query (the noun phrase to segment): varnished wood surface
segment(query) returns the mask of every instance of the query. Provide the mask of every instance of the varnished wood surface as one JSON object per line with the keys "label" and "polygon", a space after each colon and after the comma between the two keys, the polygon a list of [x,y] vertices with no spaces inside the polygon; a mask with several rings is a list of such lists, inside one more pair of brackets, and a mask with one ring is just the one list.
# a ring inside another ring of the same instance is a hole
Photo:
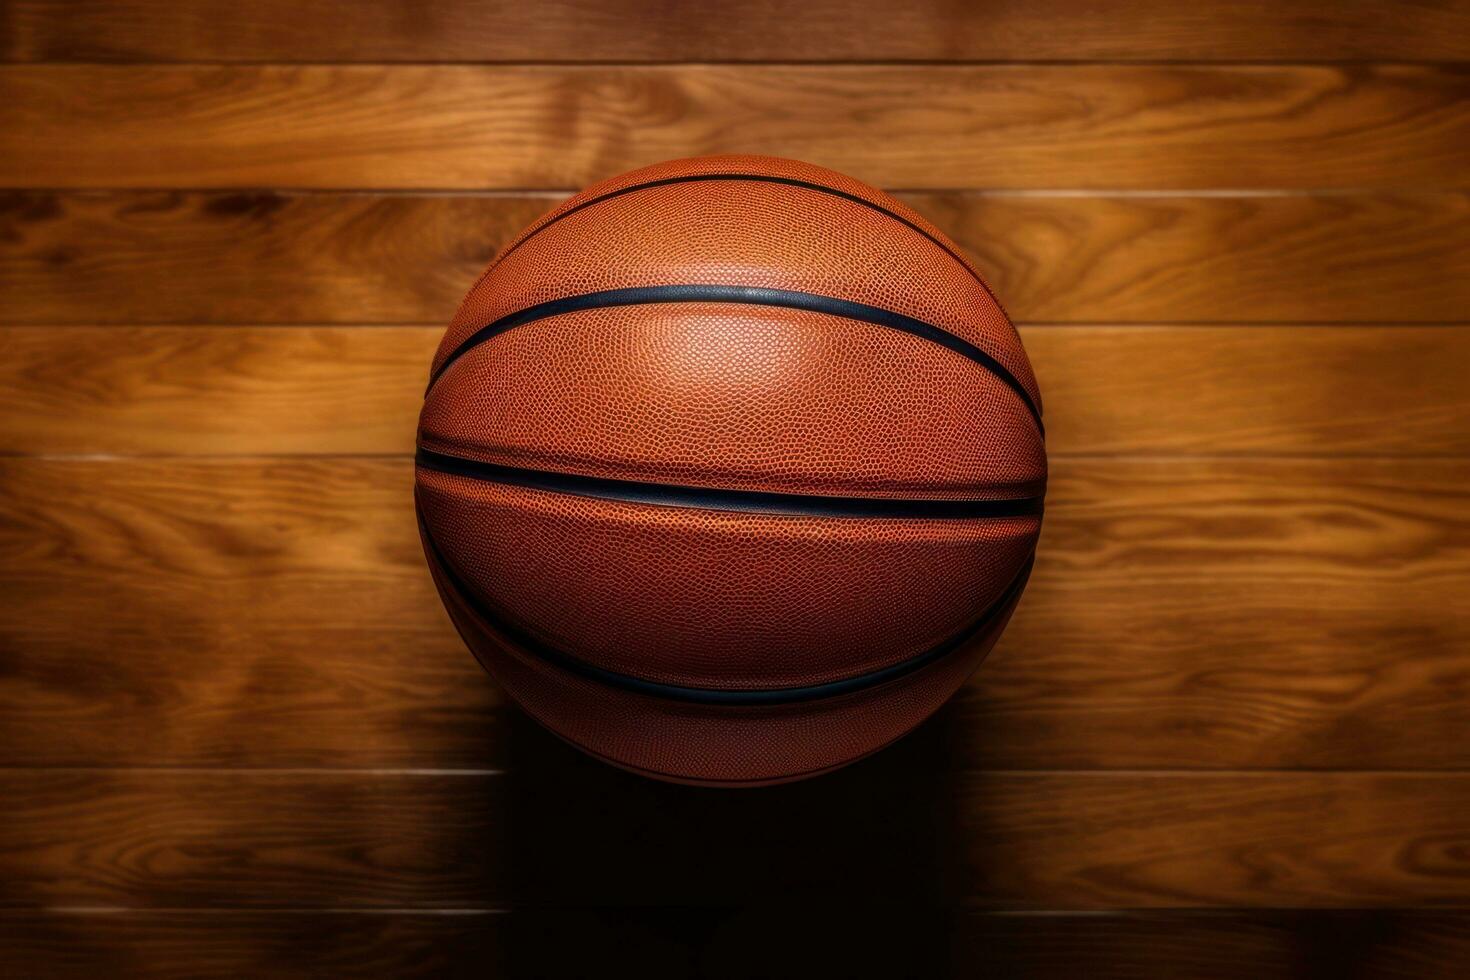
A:
{"label": "varnished wood surface", "polygon": [[1470,13],[1455,2],[1344,3],[1322,0],[1276,4],[1223,0],[1183,4],[1160,0],[1135,0],[1125,10],[1074,0],[1021,3],[957,4],[931,0],[896,5],[875,0],[853,3],[836,0],[698,0],[650,7],[633,1],[561,0],[513,5],[486,0],[258,0],[249,4],[204,0],[181,4],[126,0],[9,0],[0,7],[0,59],[17,61],[637,61],[1132,60],[1463,60],[1470,57]]}
{"label": "varnished wood surface", "polygon": [[247,772],[11,769],[0,773],[7,806],[0,819],[9,846],[0,855],[7,906],[300,907],[671,906],[862,901],[1023,908],[1231,907],[1253,903],[1290,907],[1461,904],[1470,874],[1470,775],[1462,773],[1176,773],[1010,772],[947,774],[917,763],[925,745],[919,737],[829,779],[748,794],[663,785],[608,768],[534,729],[523,733],[520,753],[536,760],[508,774],[310,771]]}
{"label": "varnished wood surface", "polygon": [[[1113,769],[1344,768],[1464,769],[1470,766],[1464,707],[1470,670],[1470,624],[1460,610],[1470,585],[1470,460],[1061,459],[1054,466],[1038,570],[1013,623],[990,660],[934,724],[922,765],[933,768]],[[0,633],[8,653],[0,690],[0,766],[358,767],[501,768],[514,764],[511,711],[454,634],[426,576],[412,515],[408,459],[10,460],[0,467]]]}
{"label": "varnished wood surface", "polygon": [[753,909],[595,909],[427,912],[172,910],[0,912],[0,973],[91,979],[120,968],[138,980],[235,980],[239,977],[308,978],[373,975],[401,978],[525,976],[580,978],[607,973],[610,963],[636,964],[642,977],[772,978],[826,976],[932,977],[937,976],[1023,977],[1035,980],[1142,980],[1159,977],[1217,980],[1353,977],[1357,980],[1460,980],[1470,947],[1470,916],[1453,910],[1221,911],[1013,914],[951,912],[884,905],[793,909],[780,903]]}
{"label": "varnished wood surface", "polygon": [[1461,65],[1253,66],[1148,65],[898,66],[705,65],[657,67],[476,66],[167,66],[0,66],[0,185],[14,187],[118,187],[519,188],[574,187],[659,159],[732,151],[797,157],[895,187],[1296,188],[1462,189],[1470,158],[1470,76]]}
{"label": "varnished wood surface", "polygon": [[[1032,322],[1447,322],[1470,320],[1470,195],[1449,192],[1306,194],[983,194],[956,192],[901,195],[969,250],[1016,320]],[[238,323],[438,323],[445,322],[476,275],[504,242],[561,199],[555,193],[483,195],[231,192],[30,192],[0,194],[0,269],[8,323]]]}
{"label": "varnished wood surface", "polygon": [[[876,976],[1048,978],[1457,978],[1470,973],[1470,277],[1470,5],[1453,0],[1390,3],[1037,0],[1031,3],[547,0],[0,1],[0,976]],[[638,780],[580,755],[530,723],[474,664],[433,595],[412,521],[410,447],[429,352],[464,289],[501,242],[586,182],[661,159],[727,150],[803,157],[895,190],[969,249],[1021,326],[1045,393],[1052,474],[1039,566],[1013,623],[989,661],[939,715],[888,751],[824,779],[747,794],[696,790]]]}
{"label": "varnished wood surface", "polygon": [[[1022,331],[1043,391],[1050,454],[1448,455],[1470,451],[1470,326],[1264,326],[1248,327],[1161,326],[1031,327]],[[169,327],[0,327],[0,450],[8,453],[283,454],[410,453],[430,357],[443,331],[438,327]]]}

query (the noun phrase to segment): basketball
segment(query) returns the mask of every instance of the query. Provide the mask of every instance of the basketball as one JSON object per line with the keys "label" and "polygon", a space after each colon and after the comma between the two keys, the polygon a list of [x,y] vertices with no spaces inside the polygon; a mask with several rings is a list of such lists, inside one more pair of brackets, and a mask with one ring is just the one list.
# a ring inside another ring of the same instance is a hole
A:
{"label": "basketball", "polygon": [[903,203],[852,178],[812,165],[767,157],[723,156],[665,162],[596,184],[536,221],[498,254],[464,299],[433,358],[417,436],[415,507],[429,567],[448,612],[472,652],[525,711],[564,740],[608,762],[655,778],[708,785],[758,785],[808,777],[846,765],[902,737],[948,700],[994,646],[1025,588],[1040,528],[1047,469],[1039,390],[1018,333],[960,247]]}

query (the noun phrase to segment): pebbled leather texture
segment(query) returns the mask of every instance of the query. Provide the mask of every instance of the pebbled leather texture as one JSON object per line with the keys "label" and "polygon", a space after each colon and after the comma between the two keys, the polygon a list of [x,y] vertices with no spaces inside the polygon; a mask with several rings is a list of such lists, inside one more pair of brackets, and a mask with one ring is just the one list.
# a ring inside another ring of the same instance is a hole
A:
{"label": "pebbled leather texture", "polygon": [[[475,654],[529,713],[571,742],[606,760],[655,777],[719,785],[775,783],[829,770],[881,748],[935,711],[984,657],[1013,609],[1040,530],[1040,515],[933,517],[804,513],[799,495],[910,500],[1015,500],[1044,494],[1046,463],[1035,378],[1014,327],[957,247],[902,204],[857,181],[811,165],[760,157],[715,157],[665,163],[597,184],[543,217],[503,250],[466,297],[434,359],[418,436],[421,449],[503,468],[651,484],[788,494],[769,512],[622,499],[512,482],[419,466],[416,497],[434,577],[453,619]],[[950,347],[920,334],[825,312],[743,302],[643,302],[550,315],[478,338],[485,326],[539,304],[605,290],[692,284],[763,287],[832,297],[915,318],[963,341]],[[659,694],[661,688],[765,692],[846,683],[857,689],[783,704],[695,703]],[[984,353],[980,362],[955,351],[970,345]],[[614,674],[644,688],[606,682]]]}

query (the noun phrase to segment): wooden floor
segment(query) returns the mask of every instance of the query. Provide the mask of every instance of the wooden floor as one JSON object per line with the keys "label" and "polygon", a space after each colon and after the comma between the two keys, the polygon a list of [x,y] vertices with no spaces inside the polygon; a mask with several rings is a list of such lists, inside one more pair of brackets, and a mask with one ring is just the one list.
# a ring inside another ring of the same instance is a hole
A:
{"label": "wooden floor", "polygon": [[[0,0],[0,977],[855,976],[1419,978],[1470,974],[1470,2],[995,2],[747,1],[642,5],[629,0],[259,0]],[[435,595],[416,538],[410,498],[414,417],[439,327],[500,243],[583,183],[663,158],[732,150],[803,157],[893,189],[967,247],[1020,324],[1044,391],[1053,471],[1040,558],[1028,595],[993,657],[948,708],[893,750],[817,781],[746,794],[664,786],[611,770],[566,748],[517,713],[463,649]]]}

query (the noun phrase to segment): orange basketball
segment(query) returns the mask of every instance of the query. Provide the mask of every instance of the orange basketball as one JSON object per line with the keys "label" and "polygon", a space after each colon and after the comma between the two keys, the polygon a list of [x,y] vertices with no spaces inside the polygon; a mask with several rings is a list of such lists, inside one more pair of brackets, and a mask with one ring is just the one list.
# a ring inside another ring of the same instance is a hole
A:
{"label": "orange basketball", "polygon": [[1015,328],[960,248],[913,211],[874,188],[824,168],[774,158],[733,156],[671,161],[596,184],[532,224],[499,254],[469,292],[437,351],[419,424],[416,499],[425,552],[445,605],[472,651],[528,713],[567,741],[614,764],[659,778],[721,786],[802,779],[847,764],[903,736],[950,697],[995,643],[1025,587],[1041,522],[1046,466],[1038,386]]}

